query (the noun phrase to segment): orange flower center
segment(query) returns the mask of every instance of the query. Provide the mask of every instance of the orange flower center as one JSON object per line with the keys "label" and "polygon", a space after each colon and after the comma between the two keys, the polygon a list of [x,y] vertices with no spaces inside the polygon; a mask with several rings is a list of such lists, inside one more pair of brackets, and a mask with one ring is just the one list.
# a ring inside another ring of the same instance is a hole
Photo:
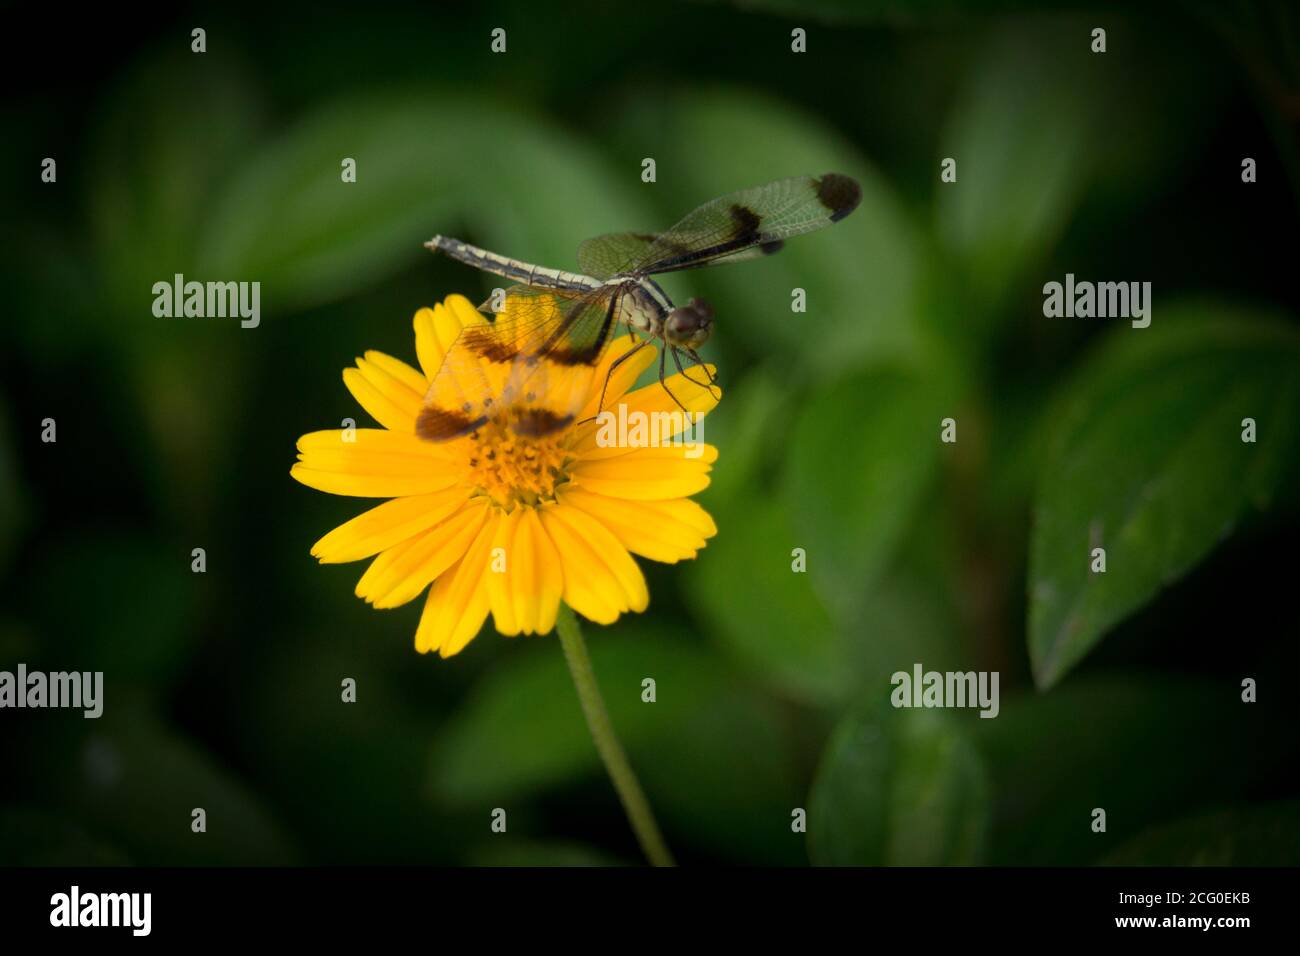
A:
{"label": "orange flower center", "polygon": [[493,420],[469,436],[469,454],[470,480],[485,494],[506,511],[511,511],[517,503],[535,507],[541,501],[553,499],[555,488],[569,479],[564,469],[567,456],[558,434],[536,439],[521,437],[501,422]]}

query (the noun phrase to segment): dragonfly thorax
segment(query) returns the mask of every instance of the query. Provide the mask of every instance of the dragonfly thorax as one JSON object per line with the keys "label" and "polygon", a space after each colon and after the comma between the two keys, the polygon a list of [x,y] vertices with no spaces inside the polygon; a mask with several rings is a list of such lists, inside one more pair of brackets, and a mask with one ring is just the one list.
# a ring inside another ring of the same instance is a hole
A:
{"label": "dragonfly thorax", "polygon": [[651,277],[635,276],[620,276],[607,281],[607,285],[619,286],[619,319],[646,337],[663,339],[670,345],[690,349],[700,348],[711,335],[713,310],[705,301],[693,298],[686,306],[675,307],[662,288]]}
{"label": "dragonfly thorax", "polygon": [[657,338],[662,336],[665,320],[673,307],[671,302],[652,279],[623,276],[606,281],[606,286],[618,286],[618,319],[644,337]]}

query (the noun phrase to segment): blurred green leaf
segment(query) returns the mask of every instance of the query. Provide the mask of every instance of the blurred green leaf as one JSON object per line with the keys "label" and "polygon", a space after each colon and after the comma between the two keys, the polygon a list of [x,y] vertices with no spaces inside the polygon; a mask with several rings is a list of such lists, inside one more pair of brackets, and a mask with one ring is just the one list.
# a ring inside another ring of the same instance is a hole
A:
{"label": "blurred green leaf", "polygon": [[841,631],[850,636],[854,666],[859,675],[855,687],[859,689],[873,686],[873,682],[886,681],[896,671],[909,669],[914,662],[922,662],[927,669],[965,671],[974,666],[972,659],[978,652],[962,634],[952,596],[943,594],[935,579],[916,572],[899,570],[885,575],[865,591],[855,615],[841,624]]}
{"label": "blurred green leaf", "polygon": [[[593,663],[614,727],[669,834],[685,831],[701,844],[732,852],[788,858],[789,850],[764,848],[788,829],[788,814],[795,791],[788,742],[768,703],[736,681],[717,661],[679,641],[660,637],[646,624],[636,623],[605,632],[586,625]],[[580,776],[604,778],[601,764],[589,735],[558,643],[544,637],[530,654],[519,654],[483,678],[458,716],[445,727],[433,758],[434,793],[456,805],[490,801],[497,807]],[[648,676],[656,680],[657,702],[643,703],[641,681]]]}
{"label": "blurred green leaf", "polygon": [[[355,290],[421,253],[420,243],[429,238],[455,206],[457,155],[465,145],[458,131],[463,116],[453,107],[446,109],[376,98],[327,103],[251,154],[218,201],[201,250],[205,273],[261,281],[264,290],[263,307],[279,311],[326,302]],[[343,160],[356,160],[356,182],[343,182]]]}
{"label": "blurred green leaf", "polygon": [[[428,814],[427,796],[429,736],[464,680],[439,659],[416,655],[410,644],[417,618],[378,615],[354,599],[349,585],[325,594],[318,580],[316,607],[299,611],[292,630],[280,631],[240,673],[241,705],[227,723],[239,741],[239,757],[314,852],[313,864],[360,863],[375,865],[410,865],[454,858],[484,831],[472,829],[455,813]],[[342,701],[342,680],[355,680],[356,702]],[[511,813],[512,830],[524,815]],[[348,827],[338,827],[338,820],[353,821]]]}
{"label": "blurred green leaf", "polygon": [[727,691],[724,685],[697,699],[688,713],[673,728],[664,727],[633,757],[651,801],[669,833],[682,835],[693,845],[713,853],[758,864],[796,865],[805,861],[801,839],[790,830],[791,813],[800,792],[791,731],[776,701],[752,691]]}
{"label": "blurred green leaf", "polygon": [[708,508],[723,507],[735,495],[763,480],[781,462],[794,411],[776,374],[765,366],[747,373],[737,384],[725,386],[724,399],[707,417],[708,441],[724,450],[713,467],[710,484],[700,499]]}
{"label": "blurred green leaf", "polygon": [[862,593],[890,557],[928,487],[938,461],[941,419],[955,409],[945,406],[943,385],[903,369],[873,369],[847,376],[813,394],[802,406],[787,453],[786,494],[793,520],[794,543],[808,551],[808,570],[829,607],[846,614],[860,605]]}
{"label": "blurred green leaf", "polygon": [[1090,53],[1088,29],[1071,24],[1020,23],[994,31],[985,41],[954,109],[938,155],[956,160],[956,182],[937,185],[937,233],[961,270],[968,293],[961,328],[976,334],[1013,283],[1037,261],[1048,254],[1083,193],[1099,152],[1097,144],[1110,141],[1106,126],[1114,117],[1107,74],[1115,55],[1097,56]]}
{"label": "blurred green leaf", "polygon": [[1064,53],[1060,43],[1041,48],[1034,35],[1022,30],[986,45],[960,103],[956,107],[939,156],[957,160],[957,182],[940,184],[937,205],[939,236],[962,266],[979,306],[992,309],[1010,284],[1035,259],[1047,254],[1083,190],[1096,140],[1088,83],[1079,82],[1080,73],[1090,75],[1097,69],[1088,63],[1087,34],[1080,34],[1078,51]]}
{"label": "blurred green leaf", "polygon": [[[1300,339],[1292,328],[1226,309],[1164,310],[1147,330],[1119,329],[1053,409],[1054,438],[1039,476],[1029,574],[1028,640],[1036,683],[1049,688],[1074,666],[1114,625],[1202,559],[1249,509],[1266,507],[1300,441]],[[1091,572],[1091,549],[1105,547],[1106,573]],[[1249,416],[1257,421],[1257,442],[1242,442],[1242,421]]]}
{"label": "blurred green leaf", "polygon": [[743,4],[727,3],[787,17],[798,17],[800,22],[809,18],[815,23],[848,24],[887,24],[912,27],[937,23],[962,22],[993,13],[1051,6],[1042,0],[983,0],[977,3],[972,0],[748,0]]}
{"label": "blurred green leaf", "polygon": [[11,425],[6,404],[0,395],[0,571],[7,570],[12,552],[20,530],[25,521],[25,491],[20,482],[17,463],[12,451]]}
{"label": "blurred green leaf", "polygon": [[[173,47],[141,58],[111,88],[98,115],[86,164],[96,175],[77,177],[89,187],[88,203],[99,285],[85,304],[84,275],[59,284],[60,294],[69,296],[67,332],[82,347],[87,334],[125,357],[125,376],[144,393],[130,417],[145,419],[152,430],[153,447],[162,448],[165,468],[154,474],[160,495],[193,495],[175,509],[201,511],[215,477],[222,472],[220,432],[232,421],[239,402],[239,374],[232,374],[230,329],[239,330],[235,319],[214,335],[215,326],[156,318],[152,311],[155,283],[183,274],[189,280],[241,280],[257,276],[205,273],[197,252],[220,210],[215,200],[223,186],[248,159],[262,124],[261,103],[233,57],[196,56]],[[51,257],[40,269],[52,277],[86,266],[64,260],[68,253],[56,239],[45,240]]]}
{"label": "blurred green leaf", "polygon": [[[435,793],[453,803],[469,803],[489,797],[499,801],[551,787],[599,767],[558,643],[547,641],[548,654],[530,647],[531,654],[517,655],[479,681],[460,713],[441,732],[433,767]],[[645,641],[612,640],[602,634],[591,637],[593,663],[614,724],[625,745],[634,751],[665,717],[681,716],[681,708],[701,693],[700,682],[709,683],[689,665],[697,655],[670,644],[651,672],[644,669],[646,662],[638,652]],[[640,681],[648,676],[677,689],[654,705],[640,702]]]}
{"label": "blurred green leaf", "polygon": [[[574,263],[577,244],[595,229],[594,211],[631,217],[633,208],[588,149],[531,116],[465,95],[371,93],[326,104],[253,155],[220,201],[203,250],[207,271],[263,281],[268,306],[281,309],[312,305],[349,294],[407,262],[432,261],[422,244],[434,234],[469,229],[468,235],[509,255],[560,267]],[[356,160],[356,182],[343,182],[341,164],[346,157]],[[466,269],[464,279],[476,287],[485,280]]]}
{"label": "blurred green leaf", "polygon": [[826,748],[809,798],[809,854],[816,865],[971,865],[982,861],[990,811],[988,778],[980,756],[952,717],[930,710],[895,709],[886,702],[872,709],[852,711],[837,727]]}
{"label": "blurred green leaf", "polygon": [[[719,533],[699,556],[683,583],[689,600],[713,636],[744,663],[784,692],[802,701],[819,704],[840,702],[848,695],[856,676],[850,664],[849,650],[813,586],[810,574],[793,572],[793,549],[807,544],[797,533],[788,509],[768,495],[750,490],[732,494],[723,509],[714,510]],[[821,559],[814,552],[807,560],[811,563]]]}
{"label": "blurred green leaf", "polygon": [[1107,18],[1107,53],[1093,54],[1091,32],[1097,24],[1079,15],[1003,19],[972,43],[976,50],[968,81],[962,84],[936,152],[940,158],[957,160],[956,181],[936,185],[936,233],[947,256],[944,278],[961,290],[960,308],[947,308],[946,337],[977,339],[986,336],[992,323],[1016,314],[1007,301],[1036,267],[1047,260],[1067,227],[1077,228],[1076,214],[1103,212],[1101,220],[1082,228],[1095,229],[1118,213],[1132,218],[1149,202],[1177,186],[1182,155],[1198,146],[1213,121],[1227,81],[1206,58],[1192,53],[1201,38],[1194,30],[1161,50],[1144,41],[1130,18]]}
{"label": "blurred green leaf", "polygon": [[195,649],[196,583],[201,577],[192,572],[190,550],[179,545],[170,550],[163,542],[124,534],[91,532],[72,538],[47,542],[32,562],[35,583],[30,595],[33,619],[44,639],[40,658],[56,667],[106,671],[119,684],[146,684],[156,689],[168,686]]}
{"label": "blurred green leaf", "polygon": [[46,810],[23,806],[0,807],[0,866],[70,867],[75,866],[122,866],[130,863],[129,858],[117,848],[87,832],[79,823]]}
{"label": "blurred green leaf", "polygon": [[[669,291],[701,288],[710,291],[719,310],[717,334],[743,342],[747,348],[779,356],[784,374],[810,368],[822,373],[850,367],[868,357],[915,357],[927,343],[917,324],[918,240],[907,214],[888,183],[853,148],[815,118],[788,105],[749,92],[693,89],[689,94],[627,109],[625,120],[635,132],[654,128],[658,183],[646,187],[658,197],[662,221],[620,222],[610,217],[607,229],[662,229],[711,198],[779,178],[836,171],[854,176],[864,189],[860,207],[847,218],[820,233],[792,239],[778,256],[696,272],[681,280],[668,277]],[[792,289],[806,290],[807,312],[792,312]],[[762,150],[738,149],[739,143],[762,143]]]}
{"label": "blurred green leaf", "polygon": [[499,867],[606,867],[626,864],[594,847],[582,844],[553,841],[526,841],[513,838],[507,841],[499,839],[483,845],[470,855],[469,865]]}
{"label": "blurred green leaf", "polygon": [[[114,683],[111,670],[105,680],[103,717],[85,721],[79,713],[69,715],[59,724],[50,723],[26,740],[28,767],[45,807],[67,811],[83,828],[119,848],[137,865],[281,865],[293,862],[295,856],[285,835],[247,787],[191,741],[163,724],[149,707]],[[207,833],[195,833],[191,828],[194,808],[206,810]]]}
{"label": "blurred green leaf", "polygon": [[[88,267],[85,235],[69,236],[58,228],[68,224],[49,220],[23,225],[23,241],[13,247],[6,284],[10,320],[0,325],[0,345],[22,356],[25,365],[44,374],[72,361],[73,357],[90,354],[102,365],[104,344],[117,330],[112,323],[103,322],[104,302],[96,273]],[[59,321],[50,321],[51,309],[57,309]]]}
{"label": "blurred green leaf", "polygon": [[[927,513],[916,513],[939,458],[939,427],[947,386],[925,381],[928,376],[888,366],[847,374],[816,392],[808,402],[786,401],[776,377],[763,367],[744,378],[709,420],[714,442],[724,449],[703,500],[721,529],[682,580],[687,599],[713,636],[749,668],[787,696],[818,707],[838,707],[868,680],[884,678],[924,649],[923,660],[957,666],[963,661],[943,606],[916,575],[892,573],[904,532]],[[942,565],[952,545],[937,517],[929,537]],[[804,548],[807,573],[794,571],[794,548]],[[926,566],[923,579],[944,572]]]}
{"label": "blurred green leaf", "polygon": [[[468,136],[465,153],[459,157],[462,194],[458,197],[461,219],[491,247],[526,261],[577,268],[576,250],[582,241],[608,228],[628,229],[627,223],[644,221],[648,207],[637,176],[614,172],[598,154],[591,139],[572,137],[530,114],[470,101],[464,131]],[[497,277],[480,278],[485,289],[503,284]]]}
{"label": "blurred green leaf", "polygon": [[713,482],[701,498],[720,530],[682,578],[687,601],[708,626],[708,632],[741,662],[770,684],[797,699],[818,705],[843,701],[853,685],[856,672],[849,659],[847,647],[807,574],[793,572],[793,548],[808,544],[796,538],[790,513],[778,494],[763,489],[786,458],[791,411],[776,377],[761,369],[746,376],[708,419],[712,442],[725,449],[714,471]]}
{"label": "blurred green leaf", "polygon": [[[95,174],[78,177],[92,188],[89,199],[102,279],[109,294],[107,303],[116,315],[139,320],[139,328],[157,322],[151,312],[153,283],[195,270],[195,245],[211,224],[213,193],[233,166],[242,165],[260,124],[260,107],[241,76],[223,58],[201,57],[180,51],[142,58],[107,95],[86,164]],[[193,276],[200,279],[236,279],[244,276]]]}
{"label": "blurred green leaf", "polygon": [[251,369],[263,355],[250,337],[256,332],[232,334],[239,326],[228,326],[225,333],[211,334],[213,326],[177,325],[147,352],[135,357],[136,367],[130,378],[145,458],[140,467],[149,481],[149,493],[159,511],[176,516],[184,527],[202,531],[198,546],[212,539],[208,520],[229,470],[239,469],[238,446],[228,438],[246,426],[249,412]]}
{"label": "blurred green leaf", "polygon": [[[1084,865],[1095,861],[1148,826],[1198,809],[1241,799],[1275,768],[1295,761],[1297,750],[1291,713],[1259,710],[1267,704],[1242,705],[1238,682],[1144,677],[1075,680],[1046,694],[1004,698],[998,718],[978,721],[972,738],[985,756],[991,774],[996,805],[990,862],[999,865]],[[1093,808],[1106,810],[1106,833],[1092,832]]]}
{"label": "blurred green leaf", "polygon": [[1184,866],[1293,866],[1300,857],[1300,801],[1291,801],[1255,806],[1237,807],[1201,815],[1146,830],[1105,858],[1103,865]]}

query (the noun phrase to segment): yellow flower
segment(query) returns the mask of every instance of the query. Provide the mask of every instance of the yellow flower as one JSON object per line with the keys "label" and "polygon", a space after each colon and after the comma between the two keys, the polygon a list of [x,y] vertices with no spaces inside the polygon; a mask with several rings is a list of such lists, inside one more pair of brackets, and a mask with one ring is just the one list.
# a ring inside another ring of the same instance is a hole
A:
{"label": "yellow flower", "polygon": [[[547,389],[585,389],[585,408],[568,426],[540,438],[526,438],[493,421],[469,436],[438,444],[416,437],[416,424],[432,379],[461,328],[485,321],[466,298],[454,295],[433,309],[421,309],[413,319],[420,371],[388,355],[370,350],[342,375],[347,388],[383,429],[327,430],[301,436],[292,476],[304,485],[333,494],[390,499],[340,526],[316,542],[311,553],[325,564],[375,558],[357,583],[356,594],[377,608],[395,608],[428,591],[416,636],[416,649],[448,656],[458,652],[477,634],[490,610],[497,630],[504,635],[547,633],[553,628],[561,600],[592,621],[611,624],[625,611],[644,611],[650,596],[633,554],[669,564],[693,557],[717,531],[709,514],[688,497],[706,488],[717,449],[696,442],[617,447],[600,439],[596,415],[610,364],[635,344],[629,335],[611,342],[599,368],[564,368],[564,381],[548,378]],[[613,371],[602,407],[608,411],[621,402],[629,412],[670,413],[682,411],[657,382],[629,393],[639,375],[657,358],[657,348],[648,344]],[[679,373],[667,380],[673,394],[691,412],[702,415],[715,407],[717,395]],[[500,365],[490,372],[500,381]]]}

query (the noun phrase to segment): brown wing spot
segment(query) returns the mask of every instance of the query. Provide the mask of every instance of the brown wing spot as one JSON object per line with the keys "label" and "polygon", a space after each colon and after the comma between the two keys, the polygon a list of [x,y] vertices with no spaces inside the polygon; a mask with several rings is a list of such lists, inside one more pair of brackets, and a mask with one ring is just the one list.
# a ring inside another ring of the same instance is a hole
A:
{"label": "brown wing spot", "polygon": [[762,221],[760,216],[752,210],[739,204],[733,204],[730,209],[735,231],[730,241],[739,244],[747,244],[760,242],[759,227]]}
{"label": "brown wing spot", "polygon": [[415,429],[417,437],[432,442],[446,441],[472,433],[488,421],[486,416],[473,417],[464,413],[426,405],[417,416]]}
{"label": "brown wing spot", "polygon": [[862,194],[860,185],[852,178],[843,174],[829,173],[814,181],[818,200],[830,213],[831,222],[837,222],[850,214],[859,205]]}
{"label": "brown wing spot", "polygon": [[550,410],[542,408],[529,408],[525,409],[516,409],[510,424],[511,429],[517,434],[529,437],[538,437],[553,433],[567,426],[574,419],[572,414],[562,416]]}
{"label": "brown wing spot", "polygon": [[518,354],[519,350],[512,345],[501,341],[492,334],[492,328],[470,328],[462,332],[465,346],[473,352],[491,362],[503,363],[512,362]]}
{"label": "brown wing spot", "polygon": [[557,346],[548,352],[546,358],[557,364],[567,366],[590,365],[595,364],[601,353],[604,344],[603,337],[580,348],[570,348],[566,346]]}

